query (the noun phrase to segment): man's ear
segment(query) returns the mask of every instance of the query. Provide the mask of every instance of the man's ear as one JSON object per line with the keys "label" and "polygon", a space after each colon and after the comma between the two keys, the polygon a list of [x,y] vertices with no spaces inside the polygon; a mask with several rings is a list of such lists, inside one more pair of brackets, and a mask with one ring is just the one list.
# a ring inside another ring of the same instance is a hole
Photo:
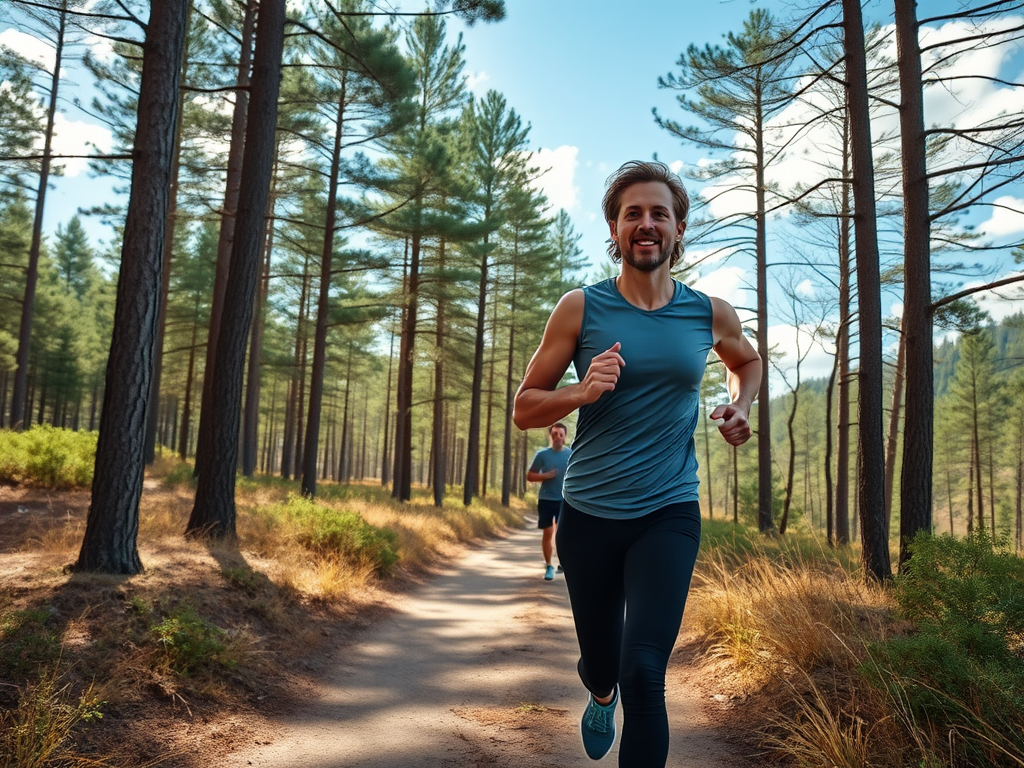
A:
{"label": "man's ear", "polygon": [[609,221],[610,236],[612,240],[617,240],[616,223],[615,221]]}

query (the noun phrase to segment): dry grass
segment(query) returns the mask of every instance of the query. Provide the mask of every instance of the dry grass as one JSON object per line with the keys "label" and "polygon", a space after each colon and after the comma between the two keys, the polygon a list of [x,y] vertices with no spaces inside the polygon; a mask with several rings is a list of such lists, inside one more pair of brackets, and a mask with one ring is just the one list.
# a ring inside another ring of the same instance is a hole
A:
{"label": "dry grass", "polygon": [[734,550],[712,549],[703,553],[693,580],[698,608],[691,620],[700,628],[711,655],[728,659],[750,679],[759,684],[782,672],[826,666],[848,667],[851,659],[860,660],[864,643],[885,635],[891,622],[889,599],[882,589],[850,574],[838,560],[823,555],[813,560],[785,541],[758,541],[740,558]]}
{"label": "dry grass", "polygon": [[[355,557],[324,556],[304,546],[301,520],[287,514],[287,501],[298,485],[276,479],[240,480],[236,494],[238,542],[223,543],[188,540],[182,535],[195,498],[188,468],[166,460],[147,477],[140,510],[139,547],[145,571],[129,579],[67,572],[62,568],[76,560],[86,521],[88,491],[45,492],[38,489],[0,488],[0,512],[11,510],[0,530],[0,574],[5,580],[0,606],[0,768],[103,765],[136,767],[160,763],[190,768],[217,764],[222,754],[250,739],[264,717],[314,689],[331,654],[388,605],[392,594],[416,583],[420,574],[465,542],[521,523],[526,504],[515,499],[510,510],[490,501],[463,508],[460,497],[434,509],[424,489],[408,504],[396,504],[379,485],[321,486],[317,504],[325,511],[358,516],[375,527],[393,529],[399,561],[386,577],[376,565]],[[93,703],[108,716],[101,721],[91,715]],[[162,482],[169,471],[176,481]]]}
{"label": "dry grass", "polygon": [[687,620],[696,629],[706,654],[723,664],[728,682],[758,702],[759,740],[777,762],[802,768],[863,768],[902,765],[904,730],[889,716],[882,694],[867,684],[857,668],[867,658],[869,645],[891,634],[897,627],[890,598],[883,588],[864,581],[851,561],[822,547],[818,541],[793,533],[777,540],[715,536],[713,528],[708,547],[702,550],[693,582],[694,610]]}

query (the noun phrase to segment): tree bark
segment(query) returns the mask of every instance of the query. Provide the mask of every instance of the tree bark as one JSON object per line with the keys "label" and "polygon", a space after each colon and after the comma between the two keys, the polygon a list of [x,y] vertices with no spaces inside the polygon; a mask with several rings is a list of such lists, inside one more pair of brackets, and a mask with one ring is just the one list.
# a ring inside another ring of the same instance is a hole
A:
{"label": "tree bark", "polygon": [[[216,365],[217,347],[233,250],[247,129],[247,119],[250,96],[252,53],[252,44],[258,0],[250,0],[245,7],[232,120],[231,139],[228,153],[225,191],[218,244],[218,251],[210,316],[199,421],[199,434],[205,434],[203,422],[211,407],[213,382],[212,375]],[[197,443],[196,472],[200,470],[203,457],[201,453],[203,441]]]}
{"label": "tree bark", "polygon": [[757,418],[758,462],[758,529],[763,534],[774,534],[776,530],[773,515],[773,495],[772,491],[773,471],[771,452],[771,427],[770,410],[768,322],[767,293],[767,256],[765,210],[765,173],[763,131],[763,123],[759,93],[755,124],[756,188],[757,213],[755,218],[756,234],[757,318],[757,349],[762,361],[763,371],[758,393]]}
{"label": "tree bark", "polygon": [[887,533],[885,529],[883,412],[882,393],[882,330],[880,277],[874,190],[874,175],[864,33],[860,0],[843,0],[844,42],[846,65],[846,83],[850,113],[851,149],[855,214],[854,219],[857,265],[860,360],[858,386],[858,503],[861,526],[862,559],[866,574],[879,582],[891,578]]}
{"label": "tree bark", "polygon": [[899,428],[903,399],[906,345],[901,323],[901,330],[893,383],[892,404],[886,441],[885,472],[885,500],[886,532],[890,531],[893,505],[894,480],[896,459],[900,432]]}
{"label": "tree bark", "polygon": [[[466,460],[466,469],[463,493],[463,502],[467,507],[471,502],[473,497],[479,494],[479,474],[480,462],[479,451],[481,424],[482,385],[485,341],[485,328],[487,289],[489,270],[489,236],[485,234],[483,241],[483,255],[481,259],[477,301],[477,310],[470,406],[470,414],[467,437]],[[489,208],[484,208],[483,221],[489,221],[491,213]]]}
{"label": "tree bark", "polygon": [[[184,90],[179,90],[179,101],[175,123],[174,146],[169,183],[169,197],[167,219],[163,241],[163,270],[156,341],[154,351],[154,369],[152,378],[150,400],[155,406],[159,404],[161,384],[167,308],[177,214],[178,181],[180,173],[180,161],[184,104]],[[152,407],[149,412],[145,440],[145,463],[150,466],[156,460],[155,450],[157,430],[157,407]],[[186,80],[188,68],[188,19],[186,25],[186,38],[182,53],[182,60],[180,65],[182,82]],[[192,6],[190,0],[187,14],[190,19]]]}
{"label": "tree bark", "polygon": [[269,293],[270,267],[274,239],[275,173],[272,177],[272,185],[268,207],[264,251],[259,288],[257,295],[252,329],[250,339],[243,420],[242,453],[242,474],[247,477],[254,476],[258,454],[258,433],[260,417],[261,367],[265,321],[265,307]]}
{"label": "tree bark", "polygon": [[[844,546],[850,542],[850,400],[850,392],[852,379],[850,353],[850,333],[852,292],[851,287],[851,225],[852,209],[850,184],[843,184],[838,249],[840,276],[839,301],[839,328],[837,342],[838,369],[837,392],[837,424],[835,508],[835,540],[837,545]],[[849,147],[850,135],[848,108],[844,124],[844,141],[843,172],[844,178],[849,178],[851,172]]]}
{"label": "tree bark", "polygon": [[202,462],[194,507],[185,532],[190,535],[226,539],[235,539],[235,486],[241,401],[246,345],[252,315],[274,156],[277,108],[280,85],[285,16],[285,0],[261,0],[251,89],[252,113],[259,118],[248,121],[235,234],[227,289],[215,363],[210,417],[208,430],[201,425]]}
{"label": "tree bark", "polygon": [[[437,300],[435,334],[434,386],[433,399],[433,420],[431,440],[431,475],[434,506],[440,508],[443,504],[446,487],[446,455],[444,439],[445,405],[444,395],[445,389],[445,355],[444,348],[446,328],[446,310],[444,292],[439,290]],[[442,237],[438,250],[438,273],[444,274],[446,263],[446,242]]]}
{"label": "tree bark", "polygon": [[904,408],[904,445],[901,478],[900,506],[901,510],[899,563],[901,568],[909,556],[907,544],[919,531],[932,529],[933,413],[934,384],[933,379],[933,311],[931,300],[929,193],[928,188],[920,52],[915,0],[895,0],[895,19],[901,100],[899,109],[903,171],[904,224],[904,293],[903,332],[906,348],[906,402]]}
{"label": "tree bark", "polygon": [[170,0],[152,5],[144,46],[132,171],[131,193],[127,211],[116,300],[113,333],[108,361],[91,499],[84,538],[76,566],[78,570],[133,575],[143,569],[136,545],[144,469],[144,443],[162,275],[162,243],[167,220],[170,168],[173,152],[181,57],[186,32],[188,0]]}
{"label": "tree bark", "polygon": [[[327,334],[329,322],[331,274],[335,239],[339,168],[344,126],[344,112],[346,104],[346,78],[343,74],[335,121],[335,132],[332,150],[324,233],[321,255],[321,263],[309,398],[302,466],[301,493],[312,498],[316,493],[316,468],[327,352]],[[350,385],[346,384],[346,415]],[[346,447],[343,439],[341,449],[344,454]]]}

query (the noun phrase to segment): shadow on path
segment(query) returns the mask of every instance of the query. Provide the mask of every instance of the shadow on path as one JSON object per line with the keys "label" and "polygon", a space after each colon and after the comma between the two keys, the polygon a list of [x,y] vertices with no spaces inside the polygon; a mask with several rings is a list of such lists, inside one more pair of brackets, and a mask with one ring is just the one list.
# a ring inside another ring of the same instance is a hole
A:
{"label": "shadow on path", "polygon": [[[466,553],[445,573],[399,601],[397,613],[376,625],[340,657],[335,667],[324,677],[321,697],[286,717],[266,723],[272,736],[226,759],[222,765],[276,768],[439,768],[450,766],[516,766],[520,768],[569,768],[594,764],[584,756],[578,737],[578,717],[586,698],[575,672],[577,649],[564,581],[544,582],[538,531],[523,530]],[[675,722],[698,723],[698,702],[687,702],[683,713],[670,697],[674,744],[669,764],[683,768],[739,766],[729,748],[714,741],[706,731],[681,733]],[[615,748],[603,765],[615,765]]]}

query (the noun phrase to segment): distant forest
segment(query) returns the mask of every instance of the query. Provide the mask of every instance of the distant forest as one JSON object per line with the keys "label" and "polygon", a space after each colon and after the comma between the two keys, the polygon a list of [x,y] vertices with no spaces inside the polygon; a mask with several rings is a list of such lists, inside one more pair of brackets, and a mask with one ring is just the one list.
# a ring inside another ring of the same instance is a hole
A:
{"label": "distant forest", "polygon": [[[994,531],[1021,548],[1021,476],[1024,438],[1019,412],[1024,399],[1024,312],[995,323],[990,321],[946,339],[934,347],[936,442],[934,484],[935,513],[934,532],[961,535],[974,530]],[[817,378],[800,383],[794,415],[792,392],[771,398],[771,411],[782,424],[792,418],[794,470],[789,516],[822,531],[825,527],[824,419],[829,379]],[[731,449],[713,436],[705,445],[703,430],[697,430],[698,455],[702,457],[703,505],[715,515],[734,516],[750,525],[756,521],[756,465],[751,451],[745,448],[737,452],[738,496]],[[780,518],[784,510],[791,447],[788,430],[780,429],[773,435],[773,454],[776,458],[775,517]],[[886,417],[890,417],[893,391],[893,366],[889,364],[885,381]],[[892,536],[899,531],[899,494],[890,493]],[[897,449],[893,487],[898,488],[901,453]],[[856,484],[856,462],[851,462],[850,484]],[[847,519],[857,520],[856,508],[852,505]],[[849,533],[855,540],[858,526],[851,524]],[[709,409],[719,402],[708,396]]]}

